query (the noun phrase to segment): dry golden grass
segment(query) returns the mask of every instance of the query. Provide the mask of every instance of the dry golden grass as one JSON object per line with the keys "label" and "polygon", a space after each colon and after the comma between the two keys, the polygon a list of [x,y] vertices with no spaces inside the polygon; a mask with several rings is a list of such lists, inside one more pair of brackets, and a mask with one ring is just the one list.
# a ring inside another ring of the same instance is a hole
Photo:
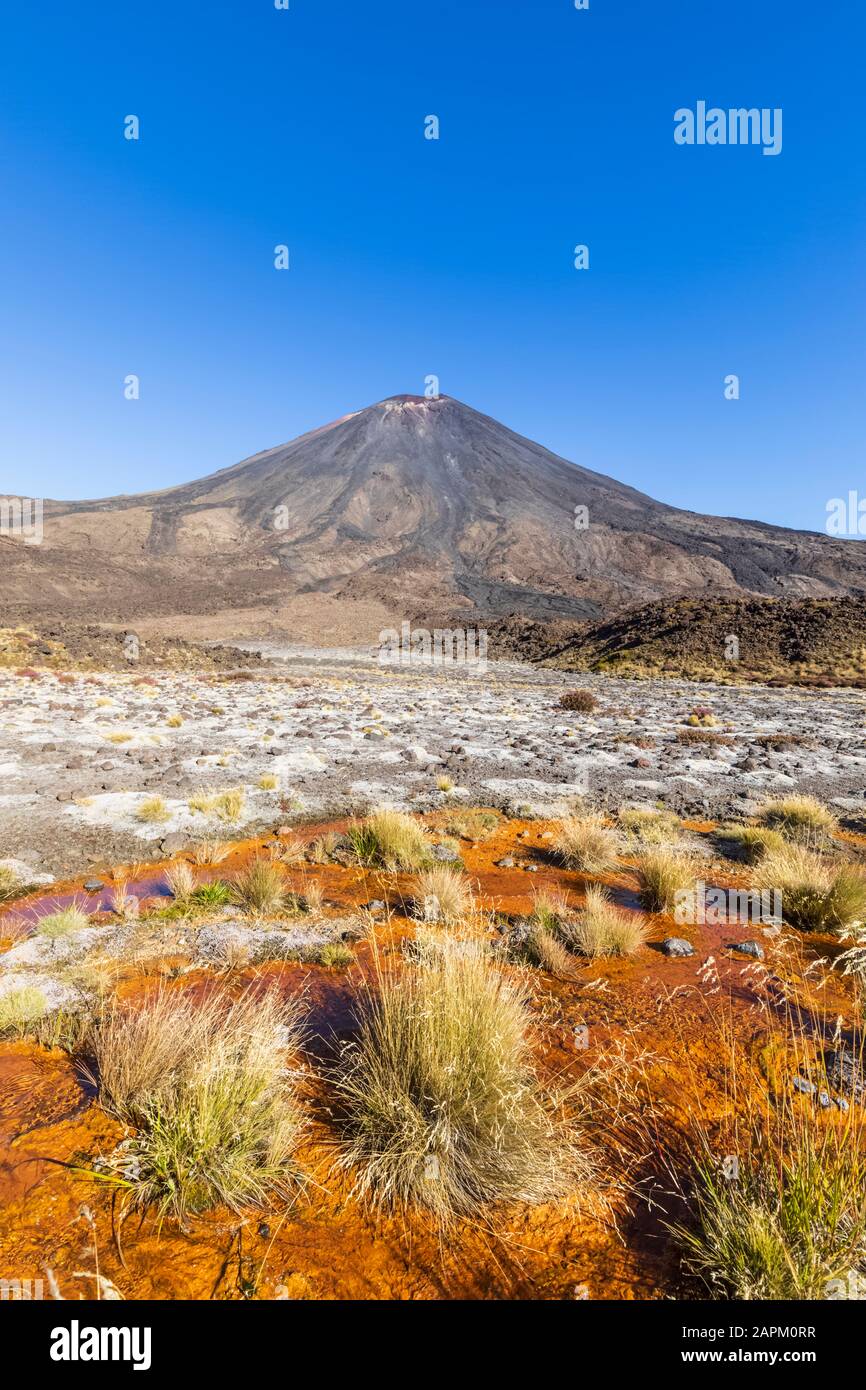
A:
{"label": "dry golden grass", "polygon": [[715,838],[727,856],[752,865],[759,863],[772,853],[782,851],[785,846],[784,837],[776,830],[764,827],[742,826],[722,826],[715,833]]}
{"label": "dry golden grass", "polygon": [[164,871],[165,882],[173,896],[180,903],[186,902],[194,891],[196,886],[196,877],[190,865],[181,860],[173,863]]}
{"label": "dry golden grass", "polygon": [[156,824],[165,822],[170,819],[170,813],[164,799],[160,796],[156,795],[147,798],[140,803],[136,811],[136,818],[143,822]]}
{"label": "dry golden grass", "polygon": [[286,1058],[300,1049],[304,1010],[298,1001],[281,1000],[275,992],[263,995],[249,992],[234,1000],[216,991],[199,1000],[163,990],[138,1006],[114,1003],[94,1029],[88,1042],[94,1061],[92,1072],[102,1106],[138,1131],[123,1164],[135,1158],[137,1176],[123,1183],[140,1206],[155,1205],[161,1214],[172,1212],[183,1224],[190,1214],[221,1204],[235,1211],[274,1199],[285,1200],[295,1193],[300,1177],[293,1157],[305,1125],[294,1082],[286,1070]]}
{"label": "dry golden grass", "polygon": [[660,847],[643,851],[638,857],[635,871],[638,879],[641,902],[646,909],[652,912],[673,912],[677,892],[693,888],[695,877],[695,867],[693,861],[685,856]]}
{"label": "dry golden grass", "polygon": [[358,1040],[345,1053],[337,1085],[346,1118],[347,1147],[343,1163],[355,1169],[357,1194],[374,1202],[419,1204],[445,1224],[459,1215],[477,1216],[493,1203],[512,1201],[539,1203],[560,1198],[582,1182],[591,1182],[593,1166],[560,1097],[545,1091],[534,1070],[529,1042],[530,1016],[521,983],[496,969],[479,950],[455,943],[427,955],[422,964],[393,975],[379,971],[375,992],[368,993],[358,1021]]}
{"label": "dry golden grass", "polygon": [[[845,1115],[821,1110],[810,1096],[799,1095],[790,1082],[797,1073],[818,1089],[827,1085],[820,1060],[804,1043],[799,1023],[788,1013],[779,1020],[774,1013],[763,1053],[756,1055],[751,1043],[739,1041],[729,1023],[715,1020],[717,1051],[723,1058],[725,1104],[721,1126],[706,1117],[704,1104],[690,1104],[691,1130],[674,1183],[686,1207],[686,1216],[671,1229],[682,1250],[686,1270],[701,1280],[712,1298],[792,1302],[855,1297],[866,1261],[866,1114],[854,1103]],[[767,1096],[767,1077],[760,1058],[771,1054],[779,1060],[778,1075]],[[697,1077],[698,1095],[705,1096],[703,1078]]]}
{"label": "dry golden grass", "polygon": [[361,822],[356,822],[347,829],[346,836],[359,862],[368,866],[380,866],[390,871],[418,869],[430,859],[430,845],[422,827],[407,814],[381,807]]}
{"label": "dry golden grass", "polygon": [[8,902],[21,895],[24,891],[25,885],[23,885],[17,873],[9,867],[0,865],[0,903]]}
{"label": "dry golden grass", "polygon": [[230,823],[240,820],[244,813],[246,800],[244,788],[238,787],[211,793],[199,792],[189,798],[187,804],[190,811]]}
{"label": "dry golden grass", "polygon": [[448,834],[472,841],[482,841],[488,839],[498,829],[502,819],[498,812],[484,810],[480,808],[469,808],[450,813],[444,823],[444,830]]}
{"label": "dry golden grass", "polygon": [[666,810],[636,808],[621,810],[618,814],[618,823],[629,839],[642,846],[666,845],[674,843],[679,840],[682,828],[681,820],[671,812]]}
{"label": "dry golden grass", "polygon": [[212,840],[202,840],[192,847],[192,855],[195,863],[200,866],[214,865],[222,862],[231,854],[231,846],[223,842]]}
{"label": "dry golden grass", "polygon": [[112,910],[120,917],[126,919],[138,917],[140,910],[139,898],[127,891],[127,882],[119,879],[114,886],[110,896]]}
{"label": "dry golden grass", "polygon": [[299,837],[293,834],[284,834],[270,847],[268,852],[272,858],[286,864],[293,864],[302,862],[306,856],[306,847]]}
{"label": "dry golden grass", "polygon": [[574,959],[555,931],[535,920],[531,925],[525,941],[525,954],[531,963],[560,978],[567,978],[574,973]]}
{"label": "dry golden grass", "polygon": [[421,871],[416,879],[415,906],[416,914],[428,920],[440,920],[447,924],[452,924],[468,918],[475,908],[473,894],[464,874],[445,863]]}
{"label": "dry golden grass", "polygon": [[759,809],[758,818],[764,826],[778,830],[783,836],[795,836],[802,833],[821,832],[832,834],[839,828],[837,818],[825,805],[815,798],[805,795],[793,795],[764,803]]}
{"label": "dry golden grass", "polygon": [[38,1021],[48,1012],[48,1001],[41,989],[31,986],[22,986],[0,995],[0,1036],[21,1034]]}
{"label": "dry golden grass", "polygon": [[232,901],[251,914],[277,913],[285,906],[287,895],[287,884],[281,868],[271,860],[261,857],[256,857],[234,876],[230,885]]}
{"label": "dry golden grass", "polygon": [[615,832],[604,825],[604,819],[600,814],[566,817],[555,826],[553,834],[554,849],[567,868],[586,873],[600,873],[615,867],[617,861],[618,839]]}
{"label": "dry golden grass", "polygon": [[647,942],[650,932],[646,921],[637,914],[620,909],[612,902],[606,890],[598,885],[591,885],[586,889],[584,905],[573,922],[568,924],[563,937],[572,950],[589,958],[614,957],[631,955]]}
{"label": "dry golden grass", "polygon": [[780,893],[784,920],[802,931],[845,931],[866,916],[866,878],[859,869],[843,864],[834,863],[798,843],[786,843],[782,848],[770,853],[759,863],[755,886]]}
{"label": "dry golden grass", "polygon": [[45,937],[54,938],[62,937],[86,928],[89,924],[89,918],[83,907],[76,903],[72,903],[40,918],[37,927],[38,934]]}

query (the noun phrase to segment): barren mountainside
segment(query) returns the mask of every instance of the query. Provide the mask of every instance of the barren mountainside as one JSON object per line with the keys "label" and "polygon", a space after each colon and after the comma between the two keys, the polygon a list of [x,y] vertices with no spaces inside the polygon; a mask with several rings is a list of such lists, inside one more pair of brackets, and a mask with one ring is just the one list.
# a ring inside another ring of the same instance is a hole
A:
{"label": "barren mountainside", "polygon": [[[866,548],[856,543],[742,520],[704,516],[670,507],[587,468],[570,463],[457,400],[397,395],[200,480],[162,491],[87,502],[46,502],[43,545],[1,539],[3,607],[7,617],[64,614],[123,623],[163,615],[228,615],[271,612],[289,630],[295,605],[344,605],[347,613],[453,621],[461,614],[492,618],[514,613],[545,621],[596,621],[635,605],[684,594],[826,597],[866,593]],[[589,526],[575,529],[575,507],[587,508]]]}

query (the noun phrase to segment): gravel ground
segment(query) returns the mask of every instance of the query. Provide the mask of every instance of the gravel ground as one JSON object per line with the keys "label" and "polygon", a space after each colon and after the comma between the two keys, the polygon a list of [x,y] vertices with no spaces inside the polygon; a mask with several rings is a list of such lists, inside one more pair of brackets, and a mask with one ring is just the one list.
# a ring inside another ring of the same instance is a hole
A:
{"label": "gravel ground", "polygon": [[[382,803],[421,812],[461,801],[555,816],[584,794],[598,806],[663,803],[680,814],[710,818],[743,817],[766,795],[802,789],[827,800],[856,824],[866,813],[866,693],[698,685],[673,681],[625,681],[491,662],[485,667],[380,666],[365,652],[269,648],[270,675],[233,680],[207,673],[44,675],[41,680],[0,673],[0,856],[20,859],[35,873],[72,874],[94,864],[151,859],[200,838],[234,838],[303,817],[338,815]],[[191,795],[244,787],[245,808],[232,823],[188,806]],[[718,744],[681,744],[677,739],[695,706],[712,710]],[[599,705],[591,715],[559,709],[559,695],[577,685],[593,690]],[[139,817],[144,800],[163,797],[166,819],[153,823]],[[790,742],[778,752],[760,741],[780,734]],[[258,786],[261,778],[276,778],[276,788]],[[446,792],[436,785],[444,777],[454,785]]]}

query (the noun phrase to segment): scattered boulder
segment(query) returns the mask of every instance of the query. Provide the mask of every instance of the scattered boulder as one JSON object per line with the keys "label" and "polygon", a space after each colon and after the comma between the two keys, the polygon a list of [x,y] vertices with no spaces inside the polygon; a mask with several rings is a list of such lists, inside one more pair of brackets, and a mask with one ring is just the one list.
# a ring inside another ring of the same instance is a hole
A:
{"label": "scattered boulder", "polygon": [[750,940],[732,944],[731,949],[758,960],[763,960],[765,957],[765,949],[756,941]]}
{"label": "scattered boulder", "polygon": [[694,955],[694,947],[686,940],[681,938],[671,937],[662,942],[662,951],[666,956],[674,958],[687,957]]}

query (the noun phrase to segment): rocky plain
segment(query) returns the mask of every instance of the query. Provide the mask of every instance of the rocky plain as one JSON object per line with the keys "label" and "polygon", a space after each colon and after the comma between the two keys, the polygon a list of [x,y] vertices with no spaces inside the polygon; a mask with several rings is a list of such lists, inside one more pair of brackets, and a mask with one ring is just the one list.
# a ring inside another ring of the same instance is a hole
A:
{"label": "rocky plain", "polygon": [[[701,684],[672,680],[621,680],[547,670],[520,663],[489,662],[486,668],[382,665],[368,652],[270,647],[266,667],[217,673],[0,671],[0,818],[3,856],[21,861],[32,874],[64,876],[117,860],[154,859],[209,834],[249,835],[300,817],[322,820],[383,804],[420,813],[463,801],[530,815],[562,816],[580,800],[601,809],[661,804],[681,816],[718,820],[747,817],[764,798],[799,791],[818,794],[855,826],[866,817],[866,692]],[[194,805],[199,794],[242,788],[243,800],[230,822]],[[689,741],[683,729],[696,706],[710,708],[717,725],[706,741]],[[560,709],[559,698],[576,684],[593,692],[599,705],[590,715]],[[147,801],[163,799],[155,819],[147,819]]]}

